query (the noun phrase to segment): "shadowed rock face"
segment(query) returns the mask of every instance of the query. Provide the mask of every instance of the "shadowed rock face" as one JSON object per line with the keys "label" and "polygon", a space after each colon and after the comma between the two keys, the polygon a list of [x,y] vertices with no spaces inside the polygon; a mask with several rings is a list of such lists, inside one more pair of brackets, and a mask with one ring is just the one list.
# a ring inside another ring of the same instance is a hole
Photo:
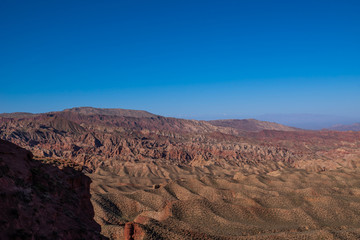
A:
{"label": "shadowed rock face", "polygon": [[72,168],[60,166],[60,168],[52,165],[33,160],[31,152],[6,141],[0,140],[0,208],[2,212],[0,216],[0,239],[106,239],[99,234],[100,230],[100,226],[93,220],[94,214],[93,208],[90,201],[90,178]]}

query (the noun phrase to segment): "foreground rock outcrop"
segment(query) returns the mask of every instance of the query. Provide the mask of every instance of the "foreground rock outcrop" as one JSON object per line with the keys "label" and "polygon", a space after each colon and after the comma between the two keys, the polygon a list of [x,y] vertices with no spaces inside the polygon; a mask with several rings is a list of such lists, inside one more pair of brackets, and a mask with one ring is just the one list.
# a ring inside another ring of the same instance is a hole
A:
{"label": "foreground rock outcrop", "polygon": [[26,150],[6,141],[0,140],[0,207],[1,211],[0,218],[0,239],[106,239],[99,233],[102,228],[93,220],[94,212],[90,200],[90,178],[73,168],[67,167],[60,163],[52,162],[45,163],[40,161],[33,160],[32,153]]}

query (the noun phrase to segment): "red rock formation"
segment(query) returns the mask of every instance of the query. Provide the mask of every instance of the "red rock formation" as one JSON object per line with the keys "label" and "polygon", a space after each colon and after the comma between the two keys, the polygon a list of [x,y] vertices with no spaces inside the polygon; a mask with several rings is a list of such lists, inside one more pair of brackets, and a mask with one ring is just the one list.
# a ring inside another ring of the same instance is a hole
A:
{"label": "red rock formation", "polygon": [[45,164],[39,161],[32,160],[32,153],[26,150],[6,141],[0,140],[0,208],[2,212],[0,216],[0,239],[106,239],[99,234],[100,230],[100,226],[93,220],[94,214],[93,208],[90,201],[90,178],[72,168],[68,167],[59,168],[50,164]]}
{"label": "red rock formation", "polygon": [[145,233],[141,227],[136,223],[132,222],[129,222],[125,224],[124,231],[124,240],[139,240],[144,238],[145,234]]}
{"label": "red rock formation", "polygon": [[[45,114],[31,115],[20,114],[13,118],[9,114],[4,118],[0,118],[0,138],[13,142],[32,151],[36,156],[49,157],[68,158],[93,170],[101,166],[110,166],[116,173],[118,161],[162,161],[170,163],[197,166],[212,165],[232,165],[237,166],[265,164],[272,162],[279,162],[296,167],[301,166],[294,163],[300,161],[325,160],[338,161],[338,155],[327,154],[341,148],[348,153],[345,158],[355,154],[360,145],[360,132],[303,131],[291,129],[293,131],[264,130],[255,132],[240,131],[238,126],[214,126],[214,122],[197,121],[162,117],[145,113],[119,111],[102,109],[81,108]],[[262,122],[256,122],[256,129],[289,129],[284,126],[272,123]],[[338,163],[331,165],[335,168]]]}

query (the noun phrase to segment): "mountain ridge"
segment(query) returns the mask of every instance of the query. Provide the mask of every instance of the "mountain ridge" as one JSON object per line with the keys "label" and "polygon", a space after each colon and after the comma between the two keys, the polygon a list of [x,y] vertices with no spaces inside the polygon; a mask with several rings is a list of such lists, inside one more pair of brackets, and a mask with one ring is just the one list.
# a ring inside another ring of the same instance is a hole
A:
{"label": "mountain ridge", "polygon": [[327,129],[327,130],[344,131],[360,131],[360,123],[355,123],[351,124],[341,124],[335,125]]}
{"label": "mountain ridge", "polygon": [[[340,160],[337,153],[330,157],[322,150],[339,148],[336,142],[340,139],[345,142],[341,146],[347,149],[349,156],[355,151],[353,147],[359,139],[359,132],[345,133],[326,131],[308,131],[256,120],[222,120],[213,122],[181,119],[158,116],[154,117],[138,117],[114,115],[113,109],[75,108],[69,110],[40,114],[21,119],[17,118],[0,118],[0,138],[11,141],[32,151],[38,156],[49,157],[69,158],[94,170],[100,166],[114,164],[119,161],[150,161],[154,159],[174,164],[197,165],[236,165],[265,163],[269,161],[280,162],[293,165],[297,162],[316,158],[326,162],[328,158],[334,160],[331,167],[341,166]],[[301,166],[317,169],[317,166],[301,164]]]}
{"label": "mountain ridge", "polygon": [[136,110],[117,108],[105,108],[83,107],[72,107],[74,108],[70,108],[59,111],[53,111],[42,113],[17,112],[9,113],[2,113],[1,112],[0,117],[9,118],[25,118],[37,116],[45,114],[49,114],[66,113],[70,112],[72,113],[76,113],[84,115],[111,115],[115,116],[136,117],[140,118],[143,117],[157,117],[158,115],[153,114],[149,112],[142,110]]}
{"label": "mountain ridge", "polygon": [[141,110],[136,110],[117,108],[105,108],[83,107],[75,107],[73,108],[65,109],[61,111],[54,111],[36,114],[23,112],[5,113],[0,114],[0,118],[32,118],[46,115],[51,117],[52,115],[61,116],[67,118],[71,118],[72,114],[76,114],[84,116],[113,116],[129,118],[156,118],[173,119],[187,121],[208,123],[214,126],[232,128],[239,131],[252,131],[271,130],[294,131],[300,129],[283,125],[273,122],[262,121],[254,119],[234,119],[212,120],[207,121],[201,120],[190,120],[178,118],[169,117],[165,117]]}
{"label": "mountain ridge", "polygon": [[224,119],[220,120],[213,120],[207,121],[216,126],[229,127],[234,128],[241,131],[252,131],[271,130],[287,131],[291,131],[302,130],[300,129],[283,125],[278,123],[266,121],[262,121],[254,119]]}

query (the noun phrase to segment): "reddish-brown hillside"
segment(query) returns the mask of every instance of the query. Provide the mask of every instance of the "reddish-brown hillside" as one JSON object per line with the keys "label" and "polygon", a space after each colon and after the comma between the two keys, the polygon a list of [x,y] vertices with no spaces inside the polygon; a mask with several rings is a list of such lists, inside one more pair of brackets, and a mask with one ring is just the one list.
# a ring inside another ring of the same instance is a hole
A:
{"label": "reddish-brown hillside", "polygon": [[108,109],[76,108],[65,111],[34,115],[23,118],[0,118],[0,138],[13,142],[30,150],[37,156],[47,157],[68,158],[93,170],[101,166],[111,166],[114,172],[119,171],[121,161],[153,161],[194,166],[215,165],[246,166],[265,165],[272,162],[279,162],[293,166],[317,169],[323,169],[326,164],[328,168],[335,168],[350,164],[356,160],[360,142],[360,133],[356,132],[306,131],[298,130],[278,124],[249,120],[223,120],[215,124],[211,122],[169,118],[153,115],[142,116],[143,112],[137,117],[116,114],[121,110]]}

